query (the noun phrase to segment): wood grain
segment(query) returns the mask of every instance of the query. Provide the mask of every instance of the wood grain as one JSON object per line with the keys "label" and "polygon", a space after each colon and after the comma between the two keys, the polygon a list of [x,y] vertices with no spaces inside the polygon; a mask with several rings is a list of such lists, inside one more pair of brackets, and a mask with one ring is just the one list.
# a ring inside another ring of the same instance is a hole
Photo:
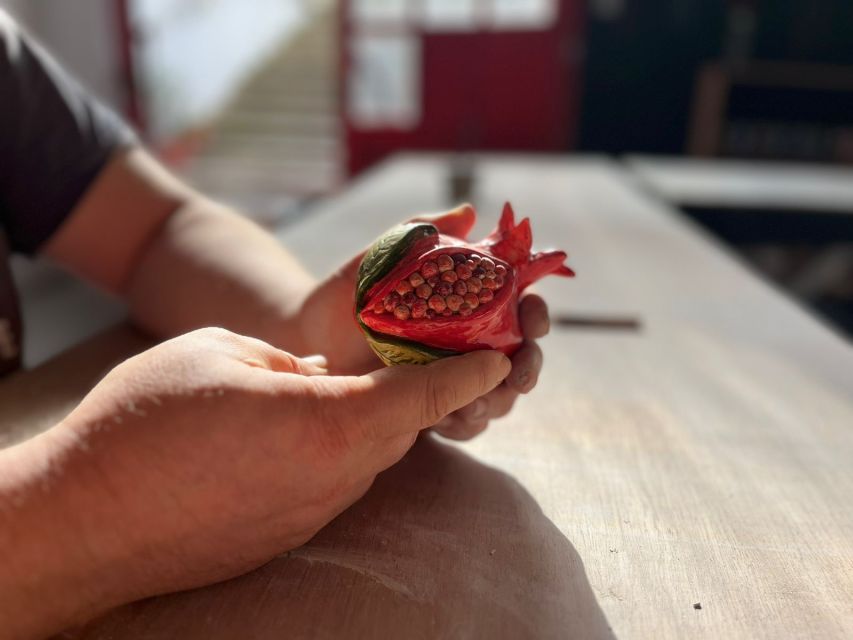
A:
{"label": "wood grain", "polygon": [[[473,198],[483,217],[474,236],[490,230],[505,199],[511,199],[518,213],[531,216],[538,243],[568,248],[577,280],[546,279],[539,288],[556,314],[638,318],[640,331],[604,331],[558,326],[542,343],[547,360],[537,389],[484,435],[462,446],[423,438],[404,461],[381,476],[369,494],[305,546],[241,578],[199,590],[155,598],[119,609],[76,634],[84,638],[387,638],[850,638],[853,632],[853,350],[841,338],[751,272],[692,225],[638,191],[627,176],[605,161],[485,156],[476,165]],[[439,157],[406,157],[387,164],[281,236],[316,273],[326,272],[403,216],[447,206],[447,163]],[[61,400],[44,409],[30,402],[35,428],[49,423],[49,411],[61,412],[85,384],[67,378],[88,360],[82,350],[11,382],[19,395],[31,388]],[[5,428],[29,421],[24,408],[10,415],[8,382],[0,386],[0,422]],[[119,341],[99,347],[118,355],[141,344]]]}

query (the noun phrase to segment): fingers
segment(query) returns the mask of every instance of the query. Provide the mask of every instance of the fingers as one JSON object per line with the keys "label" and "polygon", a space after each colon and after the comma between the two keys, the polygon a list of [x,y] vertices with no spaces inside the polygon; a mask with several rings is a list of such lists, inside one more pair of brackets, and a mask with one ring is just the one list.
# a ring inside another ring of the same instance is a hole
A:
{"label": "fingers", "polygon": [[314,355],[303,358],[298,357],[284,351],[280,350],[260,341],[255,341],[253,353],[242,358],[243,363],[253,367],[260,367],[276,373],[292,373],[307,376],[328,375],[328,364],[326,358],[321,355]]}
{"label": "fingers", "polygon": [[499,418],[509,413],[518,395],[530,392],[536,386],[543,362],[542,350],[533,342],[526,342],[512,358],[512,370],[503,383],[488,394],[446,417],[435,425],[434,430],[442,436],[456,440],[469,440],[485,430],[490,419]]}
{"label": "fingers", "polygon": [[519,309],[519,315],[522,332],[525,338],[529,340],[535,340],[544,337],[549,332],[550,326],[550,322],[547,305],[541,297],[535,294],[531,293],[526,295],[521,299]]}
{"label": "fingers", "polygon": [[294,373],[300,373],[307,376],[320,375],[328,375],[328,362],[326,357],[319,354],[298,358],[286,352],[281,352],[290,357],[291,362],[296,361],[299,370]]}
{"label": "fingers", "polygon": [[221,328],[204,328],[186,335],[200,346],[213,350],[223,352],[247,366],[274,372],[293,373],[309,376],[328,374],[328,364],[324,356],[316,355],[300,358],[277,348],[259,339],[241,335]]}
{"label": "fingers", "polygon": [[412,222],[428,222],[434,225],[442,234],[449,235],[464,239],[468,236],[476,221],[476,213],[472,205],[466,203],[461,205],[450,211],[444,213],[429,215],[424,215],[413,219]]}
{"label": "fingers", "polygon": [[518,395],[519,394],[506,384],[502,384],[485,396],[448,416],[434,426],[434,430],[442,436],[456,440],[468,440],[483,432],[488,425],[489,420],[501,417],[509,413]]}
{"label": "fingers", "polygon": [[463,420],[453,414],[443,420],[432,429],[437,433],[450,440],[465,441],[472,439],[487,429],[489,423],[488,419],[484,419],[474,422]]}
{"label": "fingers", "polygon": [[533,342],[525,342],[523,346],[515,353],[512,359],[512,370],[506,380],[506,385],[516,393],[525,394],[530,392],[536,385],[543,363],[543,354],[539,346]]}
{"label": "fingers", "polygon": [[414,432],[431,426],[452,412],[465,406],[494,389],[509,374],[511,367],[509,359],[499,352],[487,350],[439,360],[424,366],[395,366],[376,371],[356,379],[355,388],[350,390],[355,412],[353,419],[366,429],[373,440]]}
{"label": "fingers", "polygon": [[354,281],[357,275],[359,267],[366,251],[361,251],[359,254],[353,257],[347,262],[339,268],[330,276],[330,280],[343,282],[350,290],[354,290]]}

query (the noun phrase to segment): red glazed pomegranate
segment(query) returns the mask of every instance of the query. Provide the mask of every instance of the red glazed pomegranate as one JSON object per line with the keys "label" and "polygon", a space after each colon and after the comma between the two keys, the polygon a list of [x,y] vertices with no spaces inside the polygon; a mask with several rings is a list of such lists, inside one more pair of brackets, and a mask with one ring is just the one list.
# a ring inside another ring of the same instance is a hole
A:
{"label": "red glazed pomegranate", "polygon": [[399,225],[379,238],[367,252],[360,265],[356,293],[355,316],[371,347],[387,365],[421,363],[478,349],[497,349],[511,356],[523,342],[518,317],[519,294],[532,283],[548,274],[572,277],[574,272],[564,264],[567,255],[563,250],[531,253],[532,235],[529,218],[516,225],[511,205],[506,203],[497,228],[481,242],[473,244],[462,239],[443,235],[431,223],[419,222]]}

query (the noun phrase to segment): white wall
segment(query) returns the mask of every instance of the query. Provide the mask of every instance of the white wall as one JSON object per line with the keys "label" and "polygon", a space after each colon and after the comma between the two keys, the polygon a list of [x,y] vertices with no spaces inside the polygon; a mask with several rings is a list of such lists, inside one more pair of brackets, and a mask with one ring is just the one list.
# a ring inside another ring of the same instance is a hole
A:
{"label": "white wall", "polygon": [[137,69],[148,119],[150,135],[156,140],[164,140],[189,128],[206,123],[226,104],[252,71],[304,22],[305,14],[303,2],[294,0],[134,0],[133,19],[137,36]]}
{"label": "white wall", "polygon": [[[252,71],[304,22],[307,9],[312,3],[305,0],[130,0],[135,46],[135,75],[151,139],[162,141],[208,121],[227,103]],[[124,101],[121,75],[118,25],[114,0],[0,0],[0,6],[9,10],[86,86],[121,113]]]}

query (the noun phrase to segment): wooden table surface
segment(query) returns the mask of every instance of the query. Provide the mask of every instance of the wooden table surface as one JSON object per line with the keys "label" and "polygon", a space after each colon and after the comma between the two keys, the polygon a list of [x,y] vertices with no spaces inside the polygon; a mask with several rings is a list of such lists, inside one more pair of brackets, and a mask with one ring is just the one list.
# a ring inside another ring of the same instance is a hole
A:
{"label": "wooden table surface", "polygon": [[[402,462],[381,476],[369,494],[304,546],[245,576],[199,590],[154,598],[119,609],[77,634],[84,638],[684,638],[853,638],[853,348],[755,275],[691,225],[642,194],[618,168],[604,161],[485,156],[478,161],[473,199],[482,214],[476,236],[492,227],[504,199],[511,199],[519,213],[532,216],[538,242],[568,248],[576,280],[547,279],[540,286],[555,315],[606,315],[639,319],[639,331],[557,326],[543,342],[546,362],[537,391],[519,401],[514,412],[473,442],[457,446],[427,436]],[[382,166],[281,237],[319,275],[402,217],[447,206],[447,164],[438,157],[404,157]],[[9,443],[49,425],[72,405],[106,366],[145,344],[129,330],[121,327],[33,371],[0,384],[0,428]]]}
{"label": "wooden table surface", "polygon": [[626,164],[642,183],[665,200],[678,206],[724,209],[747,209],[771,211],[799,211],[817,213],[853,215],[853,169],[843,166],[752,161],[652,156],[627,156]]}

